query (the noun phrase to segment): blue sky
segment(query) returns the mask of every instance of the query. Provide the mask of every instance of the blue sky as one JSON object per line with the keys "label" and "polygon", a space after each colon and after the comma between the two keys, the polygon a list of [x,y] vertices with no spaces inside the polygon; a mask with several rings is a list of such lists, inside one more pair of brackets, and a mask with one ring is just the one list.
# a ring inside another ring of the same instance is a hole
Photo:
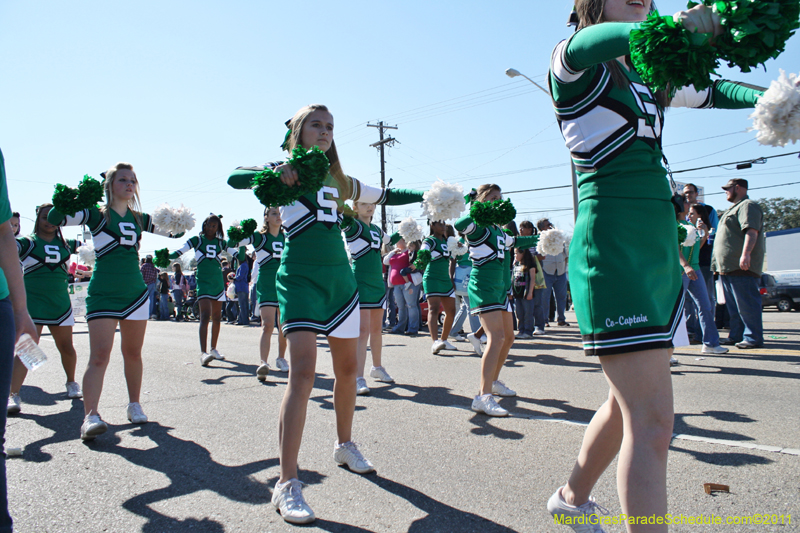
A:
{"label": "blue sky", "polygon": [[[210,212],[223,213],[225,227],[236,219],[261,217],[262,208],[250,192],[231,190],[224,181],[232,168],[279,159],[285,121],[306,103],[325,103],[335,117],[335,137],[345,171],[369,184],[378,184],[380,163],[372,144],[379,136],[365,124],[383,120],[399,128],[390,132],[400,141],[385,154],[391,186],[424,188],[438,178],[468,187],[491,181],[510,191],[570,184],[568,157],[547,96],[521,78],[509,79],[503,71],[512,66],[537,81],[544,80],[552,47],[572,31],[564,25],[571,5],[568,1],[428,2],[207,2],[66,2],[5,0],[0,6],[0,146],[4,152],[12,205],[26,217],[33,218],[33,207],[50,199],[55,182],[75,186],[85,173],[95,176],[119,160],[133,163],[139,177],[145,212],[164,202],[189,205],[199,221]],[[664,132],[665,152],[676,170],[799,151],[795,144],[782,149],[758,146],[746,111],[676,110],[667,113]],[[754,187],[800,181],[800,164],[790,155],[741,172],[717,168],[675,176],[715,191],[732,176],[748,178]],[[572,228],[571,194],[568,188],[510,195],[522,219],[550,216],[560,227]],[[781,68],[792,72],[800,62],[800,37],[794,36],[781,57],[749,75],[721,68],[721,76],[767,86]],[[752,191],[751,197],[800,196],[800,185]],[[142,252],[178,243],[147,235],[143,240]],[[662,14],[682,9],[685,1],[659,1]],[[420,214],[414,206],[395,209],[397,217]],[[707,202],[724,208],[723,196],[710,196]],[[23,219],[23,232],[32,230],[32,222]]]}

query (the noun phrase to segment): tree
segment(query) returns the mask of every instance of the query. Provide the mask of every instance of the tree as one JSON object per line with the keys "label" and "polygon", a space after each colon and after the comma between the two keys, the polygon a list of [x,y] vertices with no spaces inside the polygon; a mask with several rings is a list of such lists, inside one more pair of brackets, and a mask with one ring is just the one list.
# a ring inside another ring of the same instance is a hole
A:
{"label": "tree", "polygon": [[779,198],[761,199],[757,201],[764,213],[765,232],[790,229],[796,228],[800,228],[800,198],[789,198],[777,197]]}

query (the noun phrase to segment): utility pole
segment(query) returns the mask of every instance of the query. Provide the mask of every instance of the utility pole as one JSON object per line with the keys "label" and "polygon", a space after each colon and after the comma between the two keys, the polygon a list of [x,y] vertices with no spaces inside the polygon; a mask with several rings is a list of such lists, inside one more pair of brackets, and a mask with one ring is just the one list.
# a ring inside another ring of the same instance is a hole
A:
{"label": "utility pole", "polygon": [[[378,124],[367,124],[368,127],[374,127],[379,129],[379,141],[369,146],[379,148],[381,171],[381,188],[386,188],[385,177],[384,145],[392,146],[396,140],[391,136],[384,138],[384,130],[393,129],[398,129],[397,126],[391,126],[385,125],[383,121],[379,121]],[[386,211],[385,204],[381,204],[381,225],[382,231],[386,232]]]}

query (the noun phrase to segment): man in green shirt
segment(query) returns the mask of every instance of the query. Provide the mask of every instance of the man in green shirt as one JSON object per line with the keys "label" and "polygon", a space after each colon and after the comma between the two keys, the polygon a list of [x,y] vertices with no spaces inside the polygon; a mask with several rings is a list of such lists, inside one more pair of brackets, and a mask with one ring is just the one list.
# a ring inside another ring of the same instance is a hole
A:
{"label": "man in green shirt", "polygon": [[727,309],[731,318],[729,337],[723,344],[745,349],[763,346],[763,331],[761,298],[758,287],[758,281],[762,273],[766,247],[763,226],[763,213],[759,205],[748,197],[748,181],[743,179],[732,179],[723,187],[728,201],[734,204],[720,219],[712,255],[711,270],[718,273],[722,282]]}

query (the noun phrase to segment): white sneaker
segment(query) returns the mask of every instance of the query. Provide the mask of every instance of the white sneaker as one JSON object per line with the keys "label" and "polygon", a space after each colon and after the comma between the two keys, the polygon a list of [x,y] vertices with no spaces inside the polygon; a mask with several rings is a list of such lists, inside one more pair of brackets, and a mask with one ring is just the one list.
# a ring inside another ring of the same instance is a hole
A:
{"label": "white sneaker", "polygon": [[77,399],[83,397],[82,391],[80,389],[80,385],[76,382],[67,382],[66,385],[67,394],[68,398],[73,399]]}
{"label": "white sneaker", "polygon": [[458,351],[458,349],[452,344],[446,340],[444,340],[440,342],[443,342],[444,344],[444,349],[452,351]]}
{"label": "white sneaker", "polygon": [[17,414],[21,412],[21,401],[20,397],[18,393],[11,393],[8,399],[7,410],[7,415],[13,415]]}
{"label": "white sneaker", "polygon": [[593,497],[590,496],[589,501],[580,506],[574,506],[570,505],[564,501],[561,491],[563,487],[560,487],[551,497],[547,503],[547,509],[557,522],[566,522],[565,518],[574,523],[567,524],[576,532],[581,533],[606,533],[599,524],[601,520],[596,511],[600,511],[601,514],[608,515],[609,511],[603,507],[597,504]]}
{"label": "white sneaker", "polygon": [[127,409],[127,416],[130,422],[136,424],[143,424],[148,422],[148,417],[144,413],[141,406],[138,402],[133,402],[128,404]]}
{"label": "white sneaker", "polygon": [[225,358],[216,348],[212,348],[209,353],[211,355],[216,359],[219,360],[225,360]]}
{"label": "white sneaker", "polygon": [[276,361],[276,366],[279,372],[288,372],[289,370],[289,366],[288,361],[284,358],[277,358]]}
{"label": "white sneaker", "polygon": [[202,366],[208,366],[209,363],[214,360],[214,356],[212,354],[203,352],[202,354],[201,352],[201,362]]}
{"label": "white sneaker", "polygon": [[366,459],[358,449],[356,443],[351,441],[341,444],[335,441],[334,459],[338,464],[342,465],[346,464],[350,470],[356,473],[363,474],[370,473],[375,471],[375,467],[370,461]]}
{"label": "white sneaker", "polygon": [[314,513],[308,505],[305,500],[302,493],[302,488],[303,484],[297,479],[293,478],[284,483],[277,483],[273,492],[272,501],[273,506],[278,509],[283,519],[287,522],[295,524],[305,524],[313,522],[316,519]]}
{"label": "white sneaker", "polygon": [[539,336],[546,335],[546,332],[542,329],[535,329],[532,334],[534,336]]}
{"label": "white sneaker", "polygon": [[677,358],[673,357],[671,357],[670,360],[670,366],[676,366],[680,364],[679,360]]}
{"label": "white sneaker", "polygon": [[266,381],[267,376],[269,372],[269,365],[263,361],[262,361],[256,372],[256,374],[258,381]]}
{"label": "white sneaker", "polygon": [[394,383],[395,380],[390,376],[383,366],[376,367],[372,366],[370,372],[370,376],[380,382],[390,383]]}
{"label": "white sneaker", "polygon": [[720,346],[713,347],[704,345],[700,353],[707,354],[723,354],[728,353],[729,350],[727,348]]}
{"label": "white sneaker", "polygon": [[101,419],[99,415],[91,414],[86,416],[81,427],[81,431],[80,438],[85,441],[88,440],[92,440],[97,436],[107,431],[108,427],[106,423]]}
{"label": "white sneaker", "polygon": [[491,416],[502,417],[508,416],[509,412],[505,409],[499,406],[491,394],[485,394],[483,395],[479,395],[475,397],[472,403],[471,409],[476,412],[481,413]]}
{"label": "white sneaker", "polygon": [[437,340],[432,343],[431,352],[433,354],[438,354],[441,350],[445,348],[445,344],[443,341]]}
{"label": "white sneaker", "polygon": [[516,335],[515,334],[515,339],[522,340],[527,339],[531,339],[532,337],[532,335],[527,333],[520,333]]}
{"label": "white sneaker", "polygon": [[482,335],[480,339],[481,344],[485,345],[486,343],[487,345],[488,340],[486,335]]}
{"label": "white sneaker", "polygon": [[371,392],[366,382],[365,378],[361,377],[357,377],[356,382],[356,391],[357,395],[367,395]]}
{"label": "white sneaker", "polygon": [[454,341],[463,342],[467,340],[466,337],[463,336],[459,334],[457,334],[453,336]]}
{"label": "white sneaker", "polygon": [[503,397],[511,397],[516,396],[517,393],[513,390],[507,387],[503,381],[498,380],[493,382],[492,387],[492,394],[497,395]]}
{"label": "white sneaker", "polygon": [[472,345],[474,351],[477,355],[482,356],[483,354],[483,349],[480,341],[473,333],[467,334],[467,338]]}

